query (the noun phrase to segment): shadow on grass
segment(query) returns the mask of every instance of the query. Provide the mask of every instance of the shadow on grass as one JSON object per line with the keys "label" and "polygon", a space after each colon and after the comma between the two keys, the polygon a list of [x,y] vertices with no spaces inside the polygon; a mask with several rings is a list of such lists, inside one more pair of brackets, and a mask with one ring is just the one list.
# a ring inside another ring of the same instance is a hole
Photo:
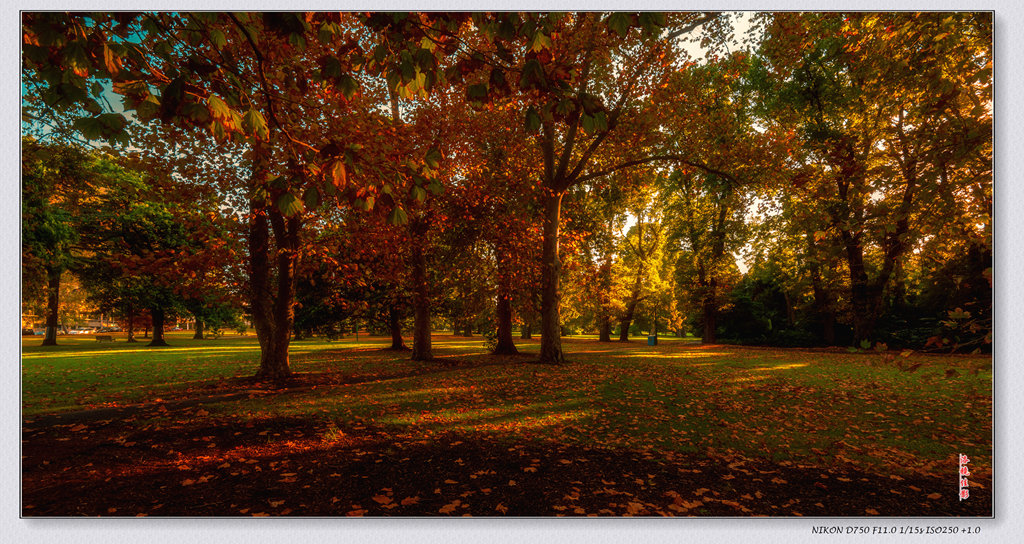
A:
{"label": "shadow on grass", "polygon": [[103,427],[63,442],[59,433],[37,433],[25,439],[23,449],[23,516],[193,516],[312,515],[437,516],[441,515],[516,516],[596,515],[781,516],[807,515],[828,516],[990,516],[992,496],[985,490],[972,490],[972,498],[958,502],[947,479],[920,477],[894,479],[837,467],[786,466],[742,458],[714,458],[699,454],[675,455],[632,450],[568,445],[540,440],[512,440],[500,433],[452,431],[432,433],[419,430],[403,433],[387,427],[300,418],[271,418],[248,422],[203,419],[159,428]]}

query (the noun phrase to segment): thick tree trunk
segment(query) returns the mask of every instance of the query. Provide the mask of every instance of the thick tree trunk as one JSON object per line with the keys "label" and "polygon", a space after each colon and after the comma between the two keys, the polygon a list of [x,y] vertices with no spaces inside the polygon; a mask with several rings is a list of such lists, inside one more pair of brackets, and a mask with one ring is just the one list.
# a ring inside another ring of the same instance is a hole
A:
{"label": "thick tree trunk", "polygon": [[619,337],[618,341],[623,342],[629,342],[629,330],[631,326],[632,317],[631,315],[628,317],[622,317],[619,322]]}
{"label": "thick tree trunk", "polygon": [[[256,198],[255,189],[261,186],[266,175],[266,162],[262,145],[257,141],[253,146],[253,164],[250,188],[254,196],[250,198],[249,228],[250,300],[253,323],[261,349],[259,369],[255,376],[260,379],[281,380],[291,375],[288,352],[294,320],[293,298],[294,290],[294,278],[293,273],[297,248],[298,216],[285,219],[275,207],[266,205],[264,200]],[[272,285],[270,277],[270,226],[273,227],[277,250],[276,260],[277,276],[276,291]]]}
{"label": "thick tree trunk", "polygon": [[294,324],[294,273],[297,255],[299,219],[297,215],[286,219],[274,206],[267,209],[277,247],[276,264],[276,290],[271,309],[270,341],[267,350],[261,353],[261,365],[257,377],[264,379],[281,380],[291,376],[289,356],[289,350]]}
{"label": "thick tree trunk", "polygon": [[[636,308],[640,300],[641,284],[641,278],[644,272],[642,267],[637,272],[633,287],[630,293],[630,298],[625,310],[620,319],[620,327],[619,342],[629,342],[629,330],[635,315]],[[640,257],[639,250],[636,255]]]}
{"label": "thick tree trunk", "polygon": [[524,320],[524,322],[520,330],[520,339],[528,340],[532,339],[532,323]]}
{"label": "thick tree trunk", "polygon": [[560,300],[560,277],[561,265],[559,255],[559,227],[562,192],[545,196],[544,203],[545,214],[543,228],[541,307],[541,331],[540,362],[552,364],[563,363],[565,359],[560,340],[559,306]]}
{"label": "thick tree trunk", "polygon": [[611,316],[604,312],[599,318],[599,342],[610,342],[611,330]]}
{"label": "thick tree trunk", "polygon": [[634,297],[627,306],[626,310],[620,318],[619,323],[619,342],[629,342],[629,332],[635,313],[635,309],[637,305],[637,301]]}
{"label": "thick tree trunk", "polygon": [[156,306],[150,308],[150,313],[152,317],[153,325],[153,334],[151,342],[146,346],[155,347],[162,347],[168,345],[164,339],[163,333],[165,317],[164,307]]}
{"label": "thick tree trunk", "polygon": [[411,252],[411,277],[413,284],[414,330],[412,354],[412,360],[425,361],[433,359],[431,341],[430,307],[429,292],[426,275],[425,236],[427,227],[421,219],[414,219],[410,226],[413,236]]}
{"label": "thick tree trunk", "polygon": [[51,266],[47,268],[48,283],[47,290],[47,310],[45,335],[42,344],[44,346],[57,346],[57,331],[59,315],[59,297],[61,270],[58,266]]}
{"label": "thick tree trunk", "polygon": [[876,317],[873,313],[873,305],[871,299],[871,291],[863,257],[863,250],[858,237],[847,231],[843,230],[841,234],[846,251],[850,278],[851,308],[853,312],[853,323],[854,341],[857,345],[863,341],[871,341],[874,331]]}
{"label": "thick tree trunk", "polygon": [[492,354],[501,355],[511,355],[518,354],[518,350],[514,344],[512,336],[512,308],[511,301],[508,295],[499,294],[497,298],[496,312],[497,324],[497,342]]}
{"label": "thick tree trunk", "polygon": [[134,327],[135,309],[132,304],[127,304],[127,314],[128,318],[127,327],[127,343],[133,343],[137,342],[134,335]]}
{"label": "thick tree trunk", "polygon": [[828,291],[824,288],[818,267],[814,264],[811,268],[811,276],[814,300],[812,306],[817,317],[821,325],[821,340],[827,345],[835,345],[835,313],[832,307],[831,300]]}
{"label": "thick tree trunk", "polygon": [[711,344],[716,343],[716,324],[717,312],[716,295],[717,281],[713,278],[708,281],[707,288],[702,303],[702,313],[703,325],[702,344]]}
{"label": "thick tree trunk", "polygon": [[391,334],[392,343],[389,349],[395,351],[408,351],[409,349],[405,344],[402,336],[401,319],[401,314],[396,306],[392,305],[389,309],[388,318],[390,334]]}
{"label": "thick tree trunk", "polygon": [[204,322],[201,316],[195,315],[195,330],[194,334],[193,339],[198,340],[204,340]]}
{"label": "thick tree trunk", "polygon": [[796,320],[795,310],[793,302],[789,294],[789,292],[784,290],[783,294],[786,307],[787,319],[787,323],[790,328],[794,327]]}
{"label": "thick tree trunk", "polygon": [[820,338],[823,343],[830,346],[835,344],[835,311],[833,307],[830,293],[826,288],[821,273],[821,268],[819,262],[815,256],[818,254],[813,233],[809,231],[805,235],[807,240],[809,260],[809,268],[813,293],[813,300],[812,307],[817,319],[820,323]]}
{"label": "thick tree trunk", "polygon": [[611,330],[611,304],[610,295],[612,275],[612,260],[606,252],[599,272],[601,288],[599,314],[598,318],[599,338],[599,342],[610,342]]}
{"label": "thick tree trunk", "polygon": [[462,331],[461,336],[466,337],[473,337],[473,325],[471,319],[467,319],[467,320],[463,322],[464,326]]}

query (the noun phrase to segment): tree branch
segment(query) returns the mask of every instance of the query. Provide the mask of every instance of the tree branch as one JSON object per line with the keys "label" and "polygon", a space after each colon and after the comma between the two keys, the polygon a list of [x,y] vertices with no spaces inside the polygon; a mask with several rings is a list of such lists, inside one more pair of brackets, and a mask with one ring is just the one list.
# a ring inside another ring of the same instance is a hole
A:
{"label": "tree branch", "polygon": [[726,172],[687,158],[677,154],[661,154],[624,162],[612,167],[578,177],[576,181],[581,182],[607,175],[616,171],[638,165],[661,161],[672,162],[682,164],[696,168],[708,173],[717,175],[737,185],[742,185],[742,182],[734,176]]}

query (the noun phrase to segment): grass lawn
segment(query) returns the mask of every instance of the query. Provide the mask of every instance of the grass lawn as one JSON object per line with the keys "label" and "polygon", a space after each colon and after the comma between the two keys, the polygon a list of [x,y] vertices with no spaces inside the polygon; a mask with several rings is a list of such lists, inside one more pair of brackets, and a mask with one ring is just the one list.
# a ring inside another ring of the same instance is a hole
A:
{"label": "grass lawn", "polygon": [[[973,485],[983,494],[991,482],[992,361],[989,356],[910,355],[698,345],[691,339],[664,338],[653,348],[641,337],[628,344],[598,342],[590,338],[563,338],[571,363],[558,366],[530,364],[530,357],[496,357],[487,355],[482,338],[434,337],[435,362],[410,362],[407,353],[382,351],[388,339],[303,340],[292,344],[292,369],[302,374],[293,386],[281,389],[247,380],[256,370],[259,349],[253,336],[194,341],[184,333],[171,333],[168,348],[150,348],[118,342],[97,344],[91,337],[61,337],[62,347],[41,348],[36,337],[23,342],[22,401],[28,457],[25,488],[46,483],[62,460],[45,448],[71,448],[80,438],[106,444],[161,443],[160,432],[188,433],[203,427],[212,446],[198,450],[167,446],[178,455],[148,461],[152,473],[166,474],[179,461],[198,471],[195,482],[218,466],[234,466],[238,458],[285,461],[307,453],[324,462],[331,451],[369,451],[390,463],[408,447],[431,447],[430,457],[482,463],[497,449],[535,451],[536,468],[573,464],[573,459],[544,452],[608,452],[606,456],[637,455],[637,463],[698,458],[711,467],[777,467],[795,470],[847,470],[893,482],[926,477],[956,491],[956,454],[970,455]],[[735,499],[703,500],[705,511],[659,487],[672,509],[639,500],[585,513],[731,515],[717,510],[736,502],[745,504],[735,515],[761,511],[739,497],[758,502],[756,476],[753,485]],[[383,500],[328,497],[344,503],[343,513],[402,514],[385,508],[401,498]],[[257,513],[238,504],[208,511],[222,515]],[[581,514],[568,505],[566,510],[508,512],[532,515]],[[508,495],[496,510],[468,512],[496,516],[516,501]],[[443,511],[452,501],[423,513],[460,513],[468,497],[452,511]],[[538,341],[517,341],[525,354],[538,351]],[[729,474],[722,473],[724,487],[707,487],[714,493],[730,493]],[[791,513],[776,503],[763,509],[770,515]],[[87,481],[125,468],[106,466]],[[86,510],[61,510],[57,500],[52,511],[72,515]],[[241,440],[251,431],[259,447]],[[522,477],[535,471],[508,469]],[[900,369],[921,363],[913,372]],[[30,456],[39,445],[39,460]],[[401,478],[389,472],[380,478]]]}

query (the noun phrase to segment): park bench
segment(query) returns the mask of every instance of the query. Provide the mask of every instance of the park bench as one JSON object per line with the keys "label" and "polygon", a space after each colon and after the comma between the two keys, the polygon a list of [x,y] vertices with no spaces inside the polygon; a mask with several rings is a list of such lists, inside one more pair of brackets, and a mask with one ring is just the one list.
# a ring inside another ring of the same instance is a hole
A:
{"label": "park bench", "polygon": [[110,335],[96,335],[95,338],[97,342],[112,342],[114,341],[112,336]]}

